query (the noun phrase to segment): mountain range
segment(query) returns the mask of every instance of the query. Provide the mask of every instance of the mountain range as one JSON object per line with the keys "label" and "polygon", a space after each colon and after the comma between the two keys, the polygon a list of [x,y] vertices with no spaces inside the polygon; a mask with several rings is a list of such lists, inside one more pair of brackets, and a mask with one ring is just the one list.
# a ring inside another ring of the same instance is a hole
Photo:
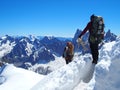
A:
{"label": "mountain range", "polygon": [[[36,36],[36,37],[31,35],[27,36],[13,36],[5,35],[4,37],[0,37],[0,50],[1,52],[4,48],[4,52],[0,55],[0,59],[5,62],[14,64],[15,66],[24,68],[28,69],[31,65],[40,64],[44,64],[55,60],[55,56],[60,57],[62,56],[63,50],[66,44],[66,42],[70,41],[73,42],[73,43],[75,47],[75,53],[78,49],[77,44],[76,39],[77,41],[78,36],[82,31],[78,29],[77,29],[75,34],[73,38],[56,37],[52,36]],[[109,30],[108,30],[105,35],[104,42],[110,42],[116,40],[116,38],[117,36]],[[89,33],[86,33],[83,38],[83,39],[87,44],[88,47],[88,37]],[[81,46],[79,49],[79,51],[81,51],[83,50]]]}

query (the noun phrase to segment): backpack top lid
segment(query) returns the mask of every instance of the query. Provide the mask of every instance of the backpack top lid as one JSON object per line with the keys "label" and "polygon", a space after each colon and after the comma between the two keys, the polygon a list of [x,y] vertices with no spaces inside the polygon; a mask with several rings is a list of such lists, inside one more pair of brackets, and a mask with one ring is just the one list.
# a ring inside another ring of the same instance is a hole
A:
{"label": "backpack top lid", "polygon": [[90,20],[93,21],[103,21],[103,18],[101,16],[97,16],[93,14],[90,16]]}
{"label": "backpack top lid", "polygon": [[99,22],[97,23],[102,22],[103,24],[103,18],[100,16],[94,16],[94,22]]}

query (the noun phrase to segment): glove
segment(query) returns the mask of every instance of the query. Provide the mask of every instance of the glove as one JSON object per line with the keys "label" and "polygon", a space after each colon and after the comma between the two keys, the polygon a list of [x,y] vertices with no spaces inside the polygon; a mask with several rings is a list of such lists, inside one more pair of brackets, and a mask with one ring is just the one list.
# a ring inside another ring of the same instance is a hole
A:
{"label": "glove", "polygon": [[78,44],[82,46],[85,52],[86,50],[87,52],[88,48],[86,46],[85,42],[81,39],[83,38],[78,38],[77,40]]}
{"label": "glove", "polygon": [[82,41],[81,37],[80,39],[79,37],[77,40],[77,43],[81,43]]}

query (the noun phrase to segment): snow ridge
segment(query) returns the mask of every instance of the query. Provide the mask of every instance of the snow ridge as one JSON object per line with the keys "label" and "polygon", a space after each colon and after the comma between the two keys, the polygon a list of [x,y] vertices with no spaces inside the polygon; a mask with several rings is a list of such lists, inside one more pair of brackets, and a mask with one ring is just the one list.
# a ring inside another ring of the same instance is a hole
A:
{"label": "snow ridge", "polygon": [[[82,57],[77,58],[72,62],[68,65],[66,65],[55,71],[51,73],[44,78],[37,84],[31,89],[34,90],[73,90],[76,86],[77,85],[79,84],[81,80],[84,82],[88,83],[92,77],[92,73],[94,72],[87,72],[90,71],[95,71],[93,70],[89,70],[92,69],[92,65],[94,70],[94,64],[93,66],[90,60],[90,56],[89,58],[90,55],[88,55],[88,58],[86,55],[86,61],[84,61]],[[90,74],[90,73],[91,73],[91,77]],[[89,73],[89,78],[88,76]],[[86,78],[87,76],[87,80]],[[87,73],[84,73],[85,72]]]}

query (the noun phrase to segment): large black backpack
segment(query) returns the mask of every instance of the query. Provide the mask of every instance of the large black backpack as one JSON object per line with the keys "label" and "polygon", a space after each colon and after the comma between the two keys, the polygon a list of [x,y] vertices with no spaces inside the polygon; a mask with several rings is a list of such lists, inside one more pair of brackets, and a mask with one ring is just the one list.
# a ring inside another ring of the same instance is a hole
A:
{"label": "large black backpack", "polygon": [[93,17],[92,28],[91,27],[92,32],[90,34],[89,41],[92,43],[98,43],[99,44],[104,38],[104,25],[103,18],[100,16],[95,16]]}

